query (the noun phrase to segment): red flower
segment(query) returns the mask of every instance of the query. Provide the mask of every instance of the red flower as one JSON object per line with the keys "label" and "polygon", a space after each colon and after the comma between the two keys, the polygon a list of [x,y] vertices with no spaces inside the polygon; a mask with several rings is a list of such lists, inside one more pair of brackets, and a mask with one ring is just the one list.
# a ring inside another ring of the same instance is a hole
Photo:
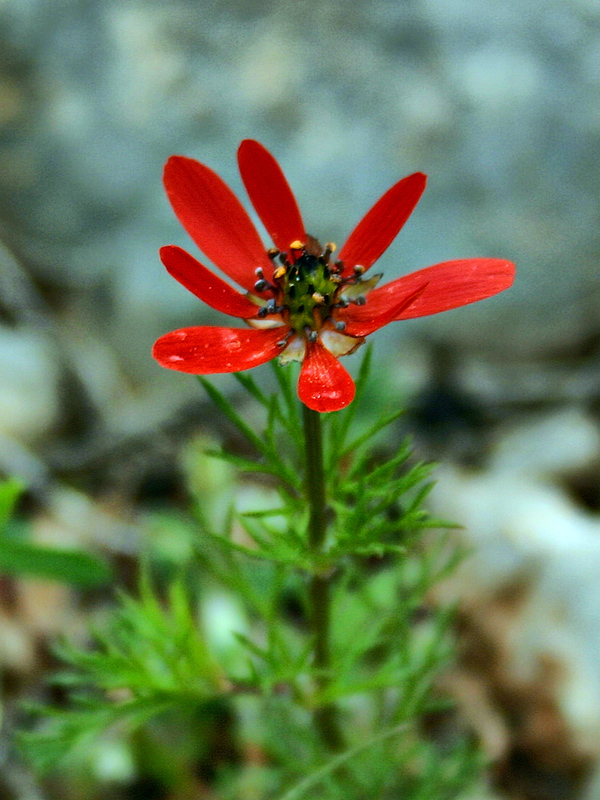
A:
{"label": "red flower", "polygon": [[515,265],[500,259],[473,259],[444,262],[397,279],[379,288],[374,288],[381,276],[362,277],[391,243],[415,207],[425,187],[426,176],[419,172],[402,179],[386,192],[355,228],[334,262],[331,257],[336,245],[328,244],[324,248],[306,231],[293,194],[281,169],[269,152],[255,140],[244,140],[238,150],[239,170],[253,205],[276,246],[267,251],[247,213],[227,185],[208,167],[184,156],[171,156],[164,169],[164,185],[176,216],[204,254],[245,291],[243,295],[178,246],[161,247],[160,256],[169,273],[194,294],[215,309],[248,322],[249,328],[189,327],[159,337],[153,348],[153,355],[163,367],[196,374],[234,372],[249,369],[278,356],[281,361],[302,360],[298,389],[299,399],[315,411],[336,411],[350,404],[356,391],[351,377],[337,358],[352,352],[364,342],[364,338],[389,322],[438,313],[489,297],[509,287],[514,280]]}

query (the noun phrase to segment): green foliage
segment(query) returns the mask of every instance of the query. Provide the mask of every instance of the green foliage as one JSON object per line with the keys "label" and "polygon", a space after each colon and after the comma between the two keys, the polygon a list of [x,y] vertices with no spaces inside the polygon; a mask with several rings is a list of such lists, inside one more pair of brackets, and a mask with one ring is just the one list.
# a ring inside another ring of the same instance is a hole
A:
{"label": "green foliage", "polygon": [[57,647],[57,653],[70,668],[56,675],[53,682],[71,691],[72,707],[67,711],[43,706],[31,707],[32,711],[44,717],[44,723],[37,731],[21,734],[21,742],[39,770],[46,771],[54,766],[57,759],[82,750],[104,731],[126,723],[130,731],[155,716],[171,710],[187,713],[225,691],[227,684],[218,666],[207,650],[190,597],[181,580],[172,584],[165,604],[159,601],[145,572],[140,583],[140,596],[136,599],[122,595],[119,606],[105,627],[92,632],[93,649],[83,650],[66,642]]}
{"label": "green foliage", "polygon": [[14,510],[16,504],[23,490],[22,484],[16,480],[7,480],[0,482],[0,533],[3,533],[6,526]]}
{"label": "green foliage", "polygon": [[[447,702],[436,692],[436,677],[452,657],[451,609],[437,609],[428,602],[432,587],[453,569],[460,555],[445,529],[449,524],[431,517],[422,505],[431,487],[431,466],[413,461],[409,441],[385,456],[381,435],[400,416],[396,411],[369,423],[358,415],[358,402],[323,419],[327,530],[323,545],[316,550],[308,535],[309,512],[305,486],[307,465],[301,408],[294,391],[292,370],[273,366],[280,392],[268,397],[252,376],[235,376],[267,419],[265,431],[259,434],[214,386],[200,378],[210,397],[251,448],[234,453],[212,449],[211,454],[247,481],[258,474],[278,499],[274,505],[214,518],[216,486],[192,488],[191,555],[185,581],[177,580],[161,603],[151,582],[145,577],[137,600],[122,596],[105,629],[95,633],[92,651],[66,645],[61,654],[70,668],[58,678],[73,694],[69,708],[44,710],[45,724],[23,737],[23,744],[40,768],[49,768],[111,727],[124,726],[126,730],[192,707],[200,712],[213,702],[225,703],[237,722],[234,736],[237,748],[262,752],[261,767],[237,762],[224,765],[214,779],[219,798],[290,800],[317,796],[322,800],[456,799],[477,774],[481,764],[474,748],[460,738],[426,737],[423,722],[448,712]],[[326,581],[329,613],[327,659],[318,663],[311,601],[318,581]],[[237,602],[244,613],[234,622],[210,621],[210,596],[215,587]],[[339,732],[341,743],[326,739],[325,727],[316,723],[326,710]],[[370,359],[368,350],[357,381],[357,400],[365,390]],[[230,478],[224,477],[221,492],[230,491]]]}
{"label": "green foliage", "polygon": [[18,576],[28,576],[66,583],[84,588],[88,588],[108,583],[111,577],[111,570],[104,561],[82,551],[61,550],[7,537],[0,537],[0,573]]}
{"label": "green foliage", "polygon": [[8,534],[6,530],[17,502],[23,491],[23,485],[15,480],[0,481],[0,574],[39,578],[66,583],[85,588],[106,584],[111,578],[112,573],[108,565],[101,559],[83,551],[60,549],[41,545]]}
{"label": "green foliage", "polygon": [[[402,552],[424,528],[451,527],[448,522],[431,518],[421,506],[433,484],[427,482],[433,465],[419,463],[406,466],[411,454],[410,442],[405,441],[396,455],[382,463],[375,463],[372,450],[373,440],[402,414],[398,411],[384,415],[350,438],[350,433],[361,396],[364,391],[370,366],[370,350],[366,352],[357,382],[357,399],[345,409],[325,416],[325,457],[329,511],[334,515],[330,530],[330,546],[325,560],[316,566],[320,569],[334,568],[341,558],[348,555],[379,556]],[[282,503],[279,508],[246,514],[238,518],[252,542],[252,548],[244,547],[227,536],[209,532],[225,546],[244,551],[256,558],[263,558],[308,570],[315,566],[306,533],[306,503],[302,491],[303,482],[304,444],[298,402],[293,396],[291,372],[273,364],[281,390],[282,403],[278,395],[266,396],[252,377],[241,373],[234,376],[263,407],[268,415],[265,435],[259,436],[235,411],[229,400],[204,379],[200,380],[221,412],[234,424],[259,455],[253,459],[221,451],[210,451],[211,455],[229,462],[242,472],[267,474],[278,478]],[[273,519],[286,519],[287,524],[283,536],[280,524],[272,524]],[[403,506],[400,498],[406,498]]]}

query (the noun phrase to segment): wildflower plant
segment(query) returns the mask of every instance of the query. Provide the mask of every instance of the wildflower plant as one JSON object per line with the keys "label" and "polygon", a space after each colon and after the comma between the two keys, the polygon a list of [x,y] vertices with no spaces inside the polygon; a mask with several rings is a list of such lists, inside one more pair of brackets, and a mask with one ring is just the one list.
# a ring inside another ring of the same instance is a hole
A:
{"label": "wildflower plant", "polygon": [[[247,441],[245,450],[210,452],[239,474],[262,474],[278,495],[274,506],[244,513],[233,510],[217,524],[201,488],[192,496],[193,554],[183,571],[161,591],[145,570],[138,599],[123,597],[105,627],[94,633],[91,651],[64,644],[61,654],[69,667],[58,679],[72,690],[70,707],[43,710],[46,722],[22,740],[39,767],[48,768],[109,730],[143,728],[155,717],[164,728],[197,737],[198,719],[208,719],[217,706],[235,718],[234,732],[217,730],[216,736],[231,737],[238,757],[217,765],[212,781],[216,798],[304,798],[457,798],[478,775],[481,761],[468,738],[427,735],[427,722],[448,708],[435,689],[436,676],[452,655],[451,610],[429,607],[429,590],[454,567],[461,554],[449,541],[450,523],[432,517],[423,506],[431,486],[431,465],[415,462],[408,441],[383,457],[372,448],[400,415],[395,410],[367,424],[357,411],[369,383],[370,349],[366,349],[355,381],[338,359],[357,350],[371,333],[394,321],[432,314],[484,299],[511,286],[515,266],[501,259],[450,260],[377,286],[382,275],[367,273],[410,216],[424,189],[426,177],[417,172],[391,187],[353,230],[335,259],[335,244],[322,245],[306,231],[297,203],[278,164],[262,144],[246,139],[238,150],[240,172],[252,203],[275,245],[268,250],[236,196],[210,168],[189,158],[174,155],[165,166],[164,185],[176,215],[199,248],[239,290],[177,246],[163,246],[159,255],[170,274],[208,305],[247,324],[243,327],[188,327],[164,335],[154,344],[153,355],[163,367],[196,374],[216,407]],[[221,586],[240,608],[238,627],[227,632],[227,652],[216,646],[199,613],[206,582]],[[261,433],[204,375],[231,372],[264,416]],[[271,360],[278,390],[270,395],[248,370]],[[194,764],[181,758],[177,783],[191,782]]]}

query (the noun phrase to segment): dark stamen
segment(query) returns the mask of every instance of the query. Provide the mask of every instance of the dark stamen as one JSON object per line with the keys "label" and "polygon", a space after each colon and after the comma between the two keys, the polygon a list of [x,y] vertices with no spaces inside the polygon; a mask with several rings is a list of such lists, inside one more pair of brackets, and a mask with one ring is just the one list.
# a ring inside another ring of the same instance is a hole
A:
{"label": "dark stamen", "polygon": [[322,254],[322,257],[326,264],[328,264],[331,255],[334,251],[336,249],[336,245],[331,242],[326,244]]}

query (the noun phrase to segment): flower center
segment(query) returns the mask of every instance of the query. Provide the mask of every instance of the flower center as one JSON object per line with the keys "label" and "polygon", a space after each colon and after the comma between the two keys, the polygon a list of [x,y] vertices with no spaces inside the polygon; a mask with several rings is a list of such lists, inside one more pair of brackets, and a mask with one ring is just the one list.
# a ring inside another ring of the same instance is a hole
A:
{"label": "flower center", "polygon": [[323,250],[316,240],[309,236],[308,244],[296,240],[290,244],[289,252],[267,251],[272,261],[278,260],[280,264],[274,267],[272,283],[266,280],[260,267],[256,273],[258,278],[254,288],[259,292],[269,292],[271,297],[258,312],[259,319],[274,314],[281,315],[293,332],[314,341],[325,323],[329,321],[332,328],[342,332],[346,327],[343,321],[336,321],[337,309],[347,307],[349,303],[365,304],[365,294],[381,276],[365,281],[361,277],[364,271],[362,267],[356,266],[351,277],[342,278],[343,263],[339,261],[331,262],[331,256],[335,248],[335,244],[327,244]]}
{"label": "flower center", "polygon": [[333,278],[327,262],[323,256],[315,256],[303,250],[299,258],[288,267],[282,280],[283,304],[289,313],[288,322],[297,333],[302,333],[306,329],[319,330],[325,320],[330,317],[340,281]]}

